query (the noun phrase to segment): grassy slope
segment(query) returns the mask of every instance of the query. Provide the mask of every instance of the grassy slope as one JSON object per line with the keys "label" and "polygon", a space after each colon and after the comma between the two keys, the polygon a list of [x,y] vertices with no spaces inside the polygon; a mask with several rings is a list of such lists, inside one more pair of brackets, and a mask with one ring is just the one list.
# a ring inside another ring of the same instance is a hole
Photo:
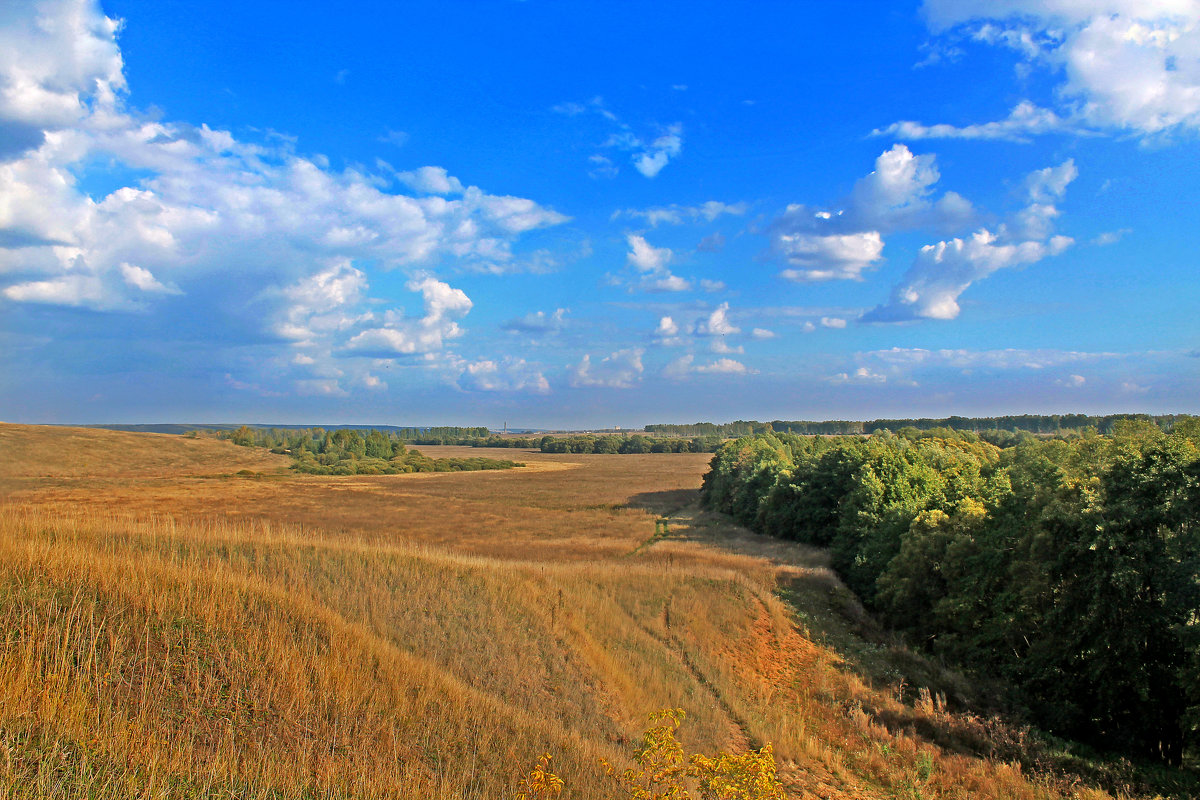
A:
{"label": "grassy slope", "polygon": [[[0,797],[322,797],[359,796],[505,798],[521,773],[548,750],[576,799],[614,797],[597,760],[623,761],[650,710],[679,706],[689,711],[681,735],[690,749],[708,752],[773,742],[790,792],[797,797],[1107,797],[1065,778],[1033,774],[1010,761],[1018,736],[1003,727],[947,712],[931,695],[901,690],[901,669],[923,681],[935,672],[911,657],[859,639],[858,609],[815,551],[761,539],[693,508],[707,456],[521,456],[531,467],[502,473],[323,478],[285,474],[282,460],[219,442],[142,434],[0,425]],[[670,516],[670,534],[655,539],[655,519]],[[454,455],[454,448],[421,448],[431,455]],[[779,594],[799,602],[802,620]],[[238,478],[244,468],[264,477]]]}

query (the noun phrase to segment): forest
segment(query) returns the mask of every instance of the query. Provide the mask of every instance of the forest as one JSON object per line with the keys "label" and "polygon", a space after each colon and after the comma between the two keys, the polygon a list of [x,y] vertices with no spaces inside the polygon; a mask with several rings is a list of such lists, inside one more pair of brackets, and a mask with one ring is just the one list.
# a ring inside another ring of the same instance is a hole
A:
{"label": "forest", "polygon": [[237,445],[265,447],[278,454],[291,456],[293,469],[299,472],[322,475],[391,474],[422,472],[448,472],[508,469],[523,465],[514,461],[475,457],[430,458],[415,450],[410,450],[405,443],[407,437],[396,431],[369,430],[364,434],[355,428],[340,428],[329,431],[322,428],[288,429],[242,427],[235,430],[217,432],[217,438],[228,439]]}
{"label": "forest", "polygon": [[713,458],[701,490],[704,503],[763,533],[831,549],[833,566],[871,612],[915,643],[982,679],[996,681],[1011,708],[1048,730],[1102,750],[1179,765],[1200,738],[1200,419],[1175,420],[1167,434],[1153,418],[1115,420],[1108,435],[1089,430],[1074,438],[1026,439],[1003,449],[973,433],[944,428],[879,431],[870,436],[820,437],[761,432],[728,442]]}
{"label": "forest", "polygon": [[1111,433],[1118,422],[1130,420],[1149,422],[1169,433],[1177,422],[1193,419],[1190,415],[1113,414],[1100,416],[1075,413],[1045,415],[1027,414],[986,417],[905,418],[868,420],[782,421],[761,422],[740,420],[728,423],[652,424],[643,427],[647,433],[666,436],[735,438],[762,433],[786,433],[816,435],[844,435],[869,434],[885,430],[898,430],[906,427],[921,430],[940,428],[978,433],[989,439],[999,434],[1032,434],[1079,435],[1091,427],[1101,434]]}

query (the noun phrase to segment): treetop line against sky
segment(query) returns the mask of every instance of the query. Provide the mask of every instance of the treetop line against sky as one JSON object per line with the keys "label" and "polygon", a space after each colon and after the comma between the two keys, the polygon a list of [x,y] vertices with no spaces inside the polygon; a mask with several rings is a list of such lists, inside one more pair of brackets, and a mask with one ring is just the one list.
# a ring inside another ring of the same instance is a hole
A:
{"label": "treetop line against sky", "polygon": [[599,426],[739,418],[858,418],[1025,412],[1195,412],[1200,390],[1200,191],[1200,0],[929,0],[923,3],[626,4],[561,2],[361,3],[335,12],[318,3],[7,0],[0,16],[0,420],[32,422],[208,421]]}

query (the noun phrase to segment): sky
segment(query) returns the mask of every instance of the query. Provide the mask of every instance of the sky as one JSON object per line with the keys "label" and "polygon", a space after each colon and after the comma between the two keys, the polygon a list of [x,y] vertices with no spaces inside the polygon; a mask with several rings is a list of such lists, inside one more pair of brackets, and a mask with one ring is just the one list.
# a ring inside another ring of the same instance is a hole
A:
{"label": "sky", "polygon": [[627,3],[562,1],[315,4],[307,2],[8,0],[0,5],[0,421],[36,423],[238,422],[588,428],[741,419],[829,419],[1029,413],[1200,413],[1200,0],[927,0],[923,2]]}

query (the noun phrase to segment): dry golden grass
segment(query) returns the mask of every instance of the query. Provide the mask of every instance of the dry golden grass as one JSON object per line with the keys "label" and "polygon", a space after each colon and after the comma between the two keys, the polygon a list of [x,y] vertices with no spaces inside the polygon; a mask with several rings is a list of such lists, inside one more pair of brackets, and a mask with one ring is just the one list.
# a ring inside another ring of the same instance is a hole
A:
{"label": "dry golden grass", "polygon": [[[576,799],[616,796],[598,761],[624,762],[650,711],[671,706],[688,710],[681,737],[691,751],[738,750],[773,743],[787,790],[795,797],[1052,798],[1109,796],[1006,760],[979,755],[1013,733],[948,711],[930,693],[905,703],[882,663],[820,642],[842,640],[858,612],[817,551],[763,539],[696,509],[695,496],[707,455],[514,455],[531,466],[511,471],[388,476],[320,477],[288,474],[282,459],[217,441],[0,424],[0,797],[389,797],[504,798],[545,751]],[[429,456],[454,455],[459,448],[429,448]],[[781,592],[802,602],[800,613],[780,599]],[[654,536],[660,518],[669,519],[667,536]]]}

